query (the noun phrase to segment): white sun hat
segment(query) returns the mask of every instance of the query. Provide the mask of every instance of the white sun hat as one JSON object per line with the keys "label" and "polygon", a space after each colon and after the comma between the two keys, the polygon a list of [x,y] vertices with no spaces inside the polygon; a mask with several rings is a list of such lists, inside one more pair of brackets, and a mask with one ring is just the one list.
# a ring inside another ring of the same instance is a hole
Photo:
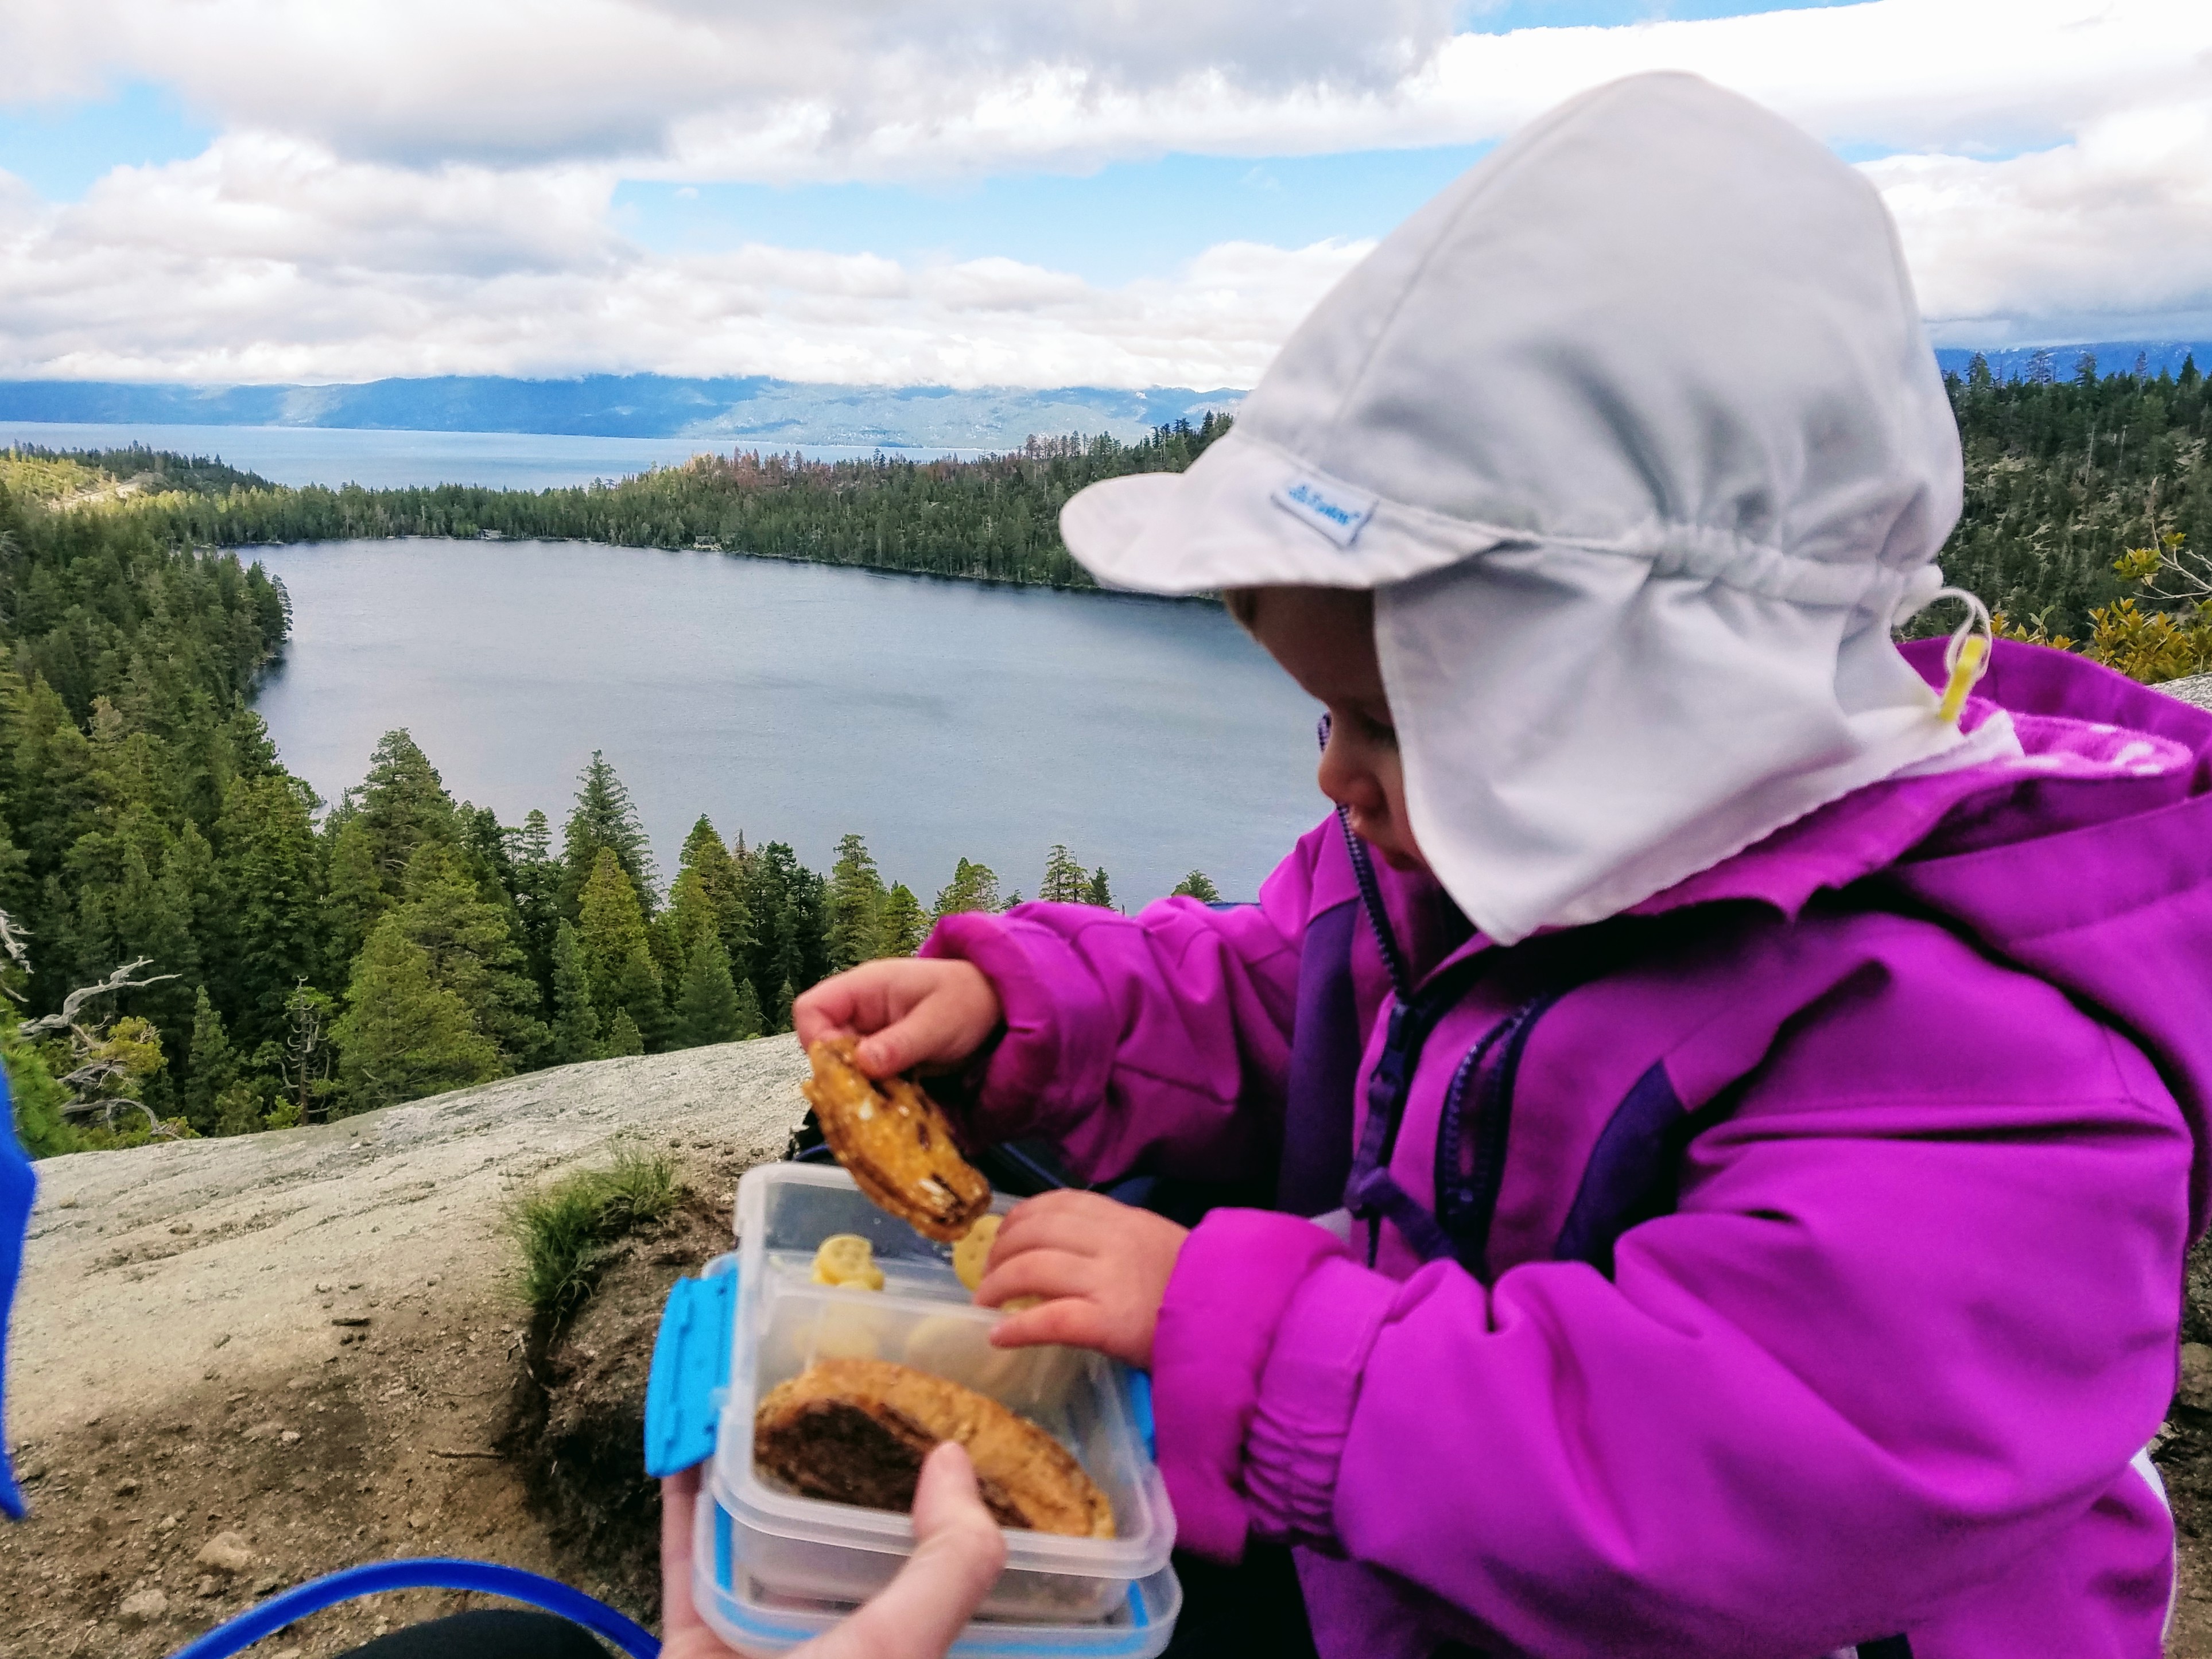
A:
{"label": "white sun hat", "polygon": [[1184,473],[1135,475],[1092,484],[1066,504],[1060,523],[1069,550],[1106,585],[1164,593],[1296,583],[1376,590],[1376,643],[1402,749],[1410,824],[1431,868],[1470,919],[1498,941],[1614,915],[1853,789],[1955,749],[1959,732],[1890,639],[1942,586],[1933,559],[1959,514],[1962,471],[1955,427],[1888,216],[1870,185],[1815,141],[1752,103],[1691,76],[1665,73],[1627,79],[1578,97],[1518,134],[1407,221],[1327,295],[1286,343],[1224,436]]}

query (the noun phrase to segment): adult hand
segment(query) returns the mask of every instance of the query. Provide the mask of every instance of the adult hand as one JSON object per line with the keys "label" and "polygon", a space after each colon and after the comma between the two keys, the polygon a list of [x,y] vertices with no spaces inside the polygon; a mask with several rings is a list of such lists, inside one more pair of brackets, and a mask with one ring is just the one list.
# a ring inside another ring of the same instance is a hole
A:
{"label": "adult hand", "polygon": [[965,961],[935,958],[884,958],[866,963],[821,981],[793,1001],[793,1027],[804,1047],[830,1037],[851,1035],[861,1037],[854,1056],[861,1071],[882,1079],[918,1066],[949,1068],[964,1061],[988,1041],[1003,1018],[1002,1004],[990,982],[978,969]]}
{"label": "adult hand", "polygon": [[1009,1212],[998,1234],[984,1278],[975,1292],[977,1304],[994,1307],[1021,1295],[1047,1298],[1038,1305],[1008,1316],[994,1328],[990,1340],[1001,1347],[1055,1342],[1093,1349],[1142,1369],[1149,1369],[1158,1311],[1188,1230],[1155,1214],[1092,1193],[1060,1189],[1025,1200]]}
{"label": "adult hand", "polygon": [[[963,1447],[946,1442],[934,1448],[923,1465],[912,1513],[918,1547],[892,1582],[836,1627],[794,1650],[789,1659],[941,1659],[996,1580],[1006,1559],[1004,1535],[978,1498],[971,1462]],[[664,1481],[662,1534],[664,1659],[743,1659],[717,1637],[696,1610],[691,1594],[693,1517],[699,1479],[696,1468]]]}

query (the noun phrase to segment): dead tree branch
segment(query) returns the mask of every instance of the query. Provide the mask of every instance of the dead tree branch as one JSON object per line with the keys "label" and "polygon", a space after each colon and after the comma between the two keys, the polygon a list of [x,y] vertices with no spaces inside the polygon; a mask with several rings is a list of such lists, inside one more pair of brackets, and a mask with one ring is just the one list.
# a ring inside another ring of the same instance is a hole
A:
{"label": "dead tree branch", "polygon": [[106,980],[94,985],[78,988],[67,993],[61,1011],[22,1024],[22,1033],[31,1035],[50,1030],[74,1030],[76,1013],[90,999],[113,992],[139,988],[179,977],[177,974],[155,975],[136,980],[131,975],[151,964],[152,958],[139,958],[113,969]]}

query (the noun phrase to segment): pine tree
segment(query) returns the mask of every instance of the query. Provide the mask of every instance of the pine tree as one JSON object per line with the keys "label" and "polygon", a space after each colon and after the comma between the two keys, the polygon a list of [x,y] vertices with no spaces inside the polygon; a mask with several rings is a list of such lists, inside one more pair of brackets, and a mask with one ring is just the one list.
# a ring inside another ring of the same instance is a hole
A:
{"label": "pine tree", "polygon": [[612,848],[601,848],[593,871],[580,893],[579,938],[589,978],[592,1005],[605,1022],[617,1012],[626,1013],[643,1043],[650,1047],[665,1030],[666,1020],[665,995],[634,885]]}
{"label": "pine tree", "polygon": [[750,979],[742,979],[737,981],[734,1036],[737,1040],[750,1039],[763,1035],[764,1020],[757,995]]}
{"label": "pine tree", "polygon": [[330,832],[327,873],[328,958],[333,975],[350,972],[350,965],[392,900],[384,886],[368,829],[356,818],[346,818]]}
{"label": "pine tree", "polygon": [[544,811],[532,808],[518,828],[507,831],[507,857],[514,875],[514,896],[522,929],[522,942],[534,976],[550,994],[553,941],[561,917],[559,898],[563,867],[552,854],[550,824]]}
{"label": "pine tree", "polygon": [[882,915],[886,893],[876,865],[860,834],[848,834],[839,841],[838,856],[830,878],[829,900],[829,964],[832,971],[841,971],[884,953]]}
{"label": "pine tree", "polygon": [[739,1035],[739,998],[732,976],[728,958],[718,938],[708,936],[694,951],[685,969],[677,1004],[669,1047],[683,1048],[735,1041]]}
{"label": "pine tree", "polygon": [[595,750],[581,775],[574,806],[563,827],[563,914],[577,915],[583,890],[596,872],[601,852],[611,852],[634,890],[641,913],[649,917],[654,908],[654,869],[649,845],[632,799],[600,750]]}
{"label": "pine tree", "polygon": [[882,948],[885,956],[911,956],[918,950],[927,934],[928,921],[914,893],[902,884],[893,884],[886,896],[882,916]]}
{"label": "pine tree", "polygon": [[720,915],[701,873],[696,868],[681,868],[670,892],[668,905],[651,926],[655,961],[666,983],[679,983],[687,966],[703,939],[720,940]]}
{"label": "pine tree", "polygon": [[161,854],[161,875],[136,846],[125,849],[122,884],[114,895],[112,914],[117,960],[149,957],[160,970],[179,977],[131,994],[131,1011],[153,1021],[173,1047],[183,1048],[192,1025],[194,988],[200,978],[200,952],[192,926],[192,898],[167,872],[167,848]]}
{"label": "pine tree", "polygon": [[589,975],[576,931],[566,920],[558,922],[551,954],[551,1004],[553,1017],[549,1048],[549,1064],[562,1065],[599,1057],[601,1045],[600,1023],[592,1000]]}
{"label": "pine tree", "polygon": [[967,911],[997,911],[1001,906],[996,876],[988,866],[963,858],[957,861],[952,881],[937,895],[933,913],[936,917]]}
{"label": "pine tree", "polygon": [[184,1095],[185,1116],[194,1129],[204,1134],[218,1131],[218,1097],[238,1081],[239,1064],[220,1015],[210,998],[205,986],[198,990],[187,1063],[187,1074]]}
{"label": "pine tree", "polygon": [[1085,886],[1082,902],[1091,906],[1109,908],[1115,908],[1107,872],[1103,866],[1091,873]]}
{"label": "pine tree", "polygon": [[627,1009],[618,1009],[612,1021],[602,1052],[602,1057],[611,1058],[638,1055],[644,1052],[644,1043],[639,1030]]}
{"label": "pine tree", "polygon": [[265,1127],[265,1102],[252,1082],[234,1082],[216,1097],[214,1134],[226,1137],[257,1132]]}
{"label": "pine tree", "polygon": [[1064,844],[1054,844],[1048,854],[1043,879],[1037,896],[1042,902],[1067,903],[1086,902],[1087,872]]}
{"label": "pine tree", "polygon": [[801,866],[788,844],[771,842],[750,855],[741,855],[745,878],[744,901],[755,930],[752,951],[742,965],[742,975],[750,980],[764,1008],[774,1008],[777,989],[787,979],[795,989],[805,990],[830,971],[826,885],[822,878]]}
{"label": "pine tree", "polygon": [[404,728],[387,732],[377,744],[363,783],[348,793],[337,813],[343,821],[359,822],[367,838],[369,859],[385,893],[396,898],[416,852],[428,841],[451,845],[459,838],[457,808],[435,768]]}
{"label": "pine tree", "polygon": [[778,1034],[793,1030],[793,1009],[795,1000],[795,992],[792,981],[787,978],[781,983],[775,1006],[773,1030]]}
{"label": "pine tree", "polygon": [[1192,870],[1172,890],[1172,896],[1188,896],[1209,904],[1219,902],[1219,894],[1216,886],[1202,871]]}
{"label": "pine tree", "polygon": [[323,862],[311,816],[311,795],[298,780],[281,775],[236,780],[227,793],[216,833],[217,875],[226,906],[219,928],[222,955],[213,975],[240,1044],[249,1050],[279,1034],[287,1000],[299,982],[320,981],[325,969],[323,951],[333,921],[343,936],[368,921],[362,911],[382,908],[383,884],[374,874],[369,828],[357,820],[345,849],[360,859],[361,890],[349,891],[328,919],[324,911]]}
{"label": "pine tree", "polygon": [[744,895],[744,875],[739,861],[718,835],[709,819],[702,814],[688,834],[679,857],[679,883],[684,873],[695,873],[716,919],[717,929],[732,963],[743,962],[752,945],[751,932]]}
{"label": "pine tree", "polygon": [[349,991],[349,1007],[332,1032],[341,1051],[339,1088],[347,1111],[366,1110],[484,1081],[501,1074],[498,1056],[489,1042],[476,1031],[468,1009],[458,995],[434,982],[428,953],[407,938],[396,916],[379,923],[356,963]]}
{"label": "pine tree", "polygon": [[621,963],[617,988],[617,1004],[639,1030],[643,1052],[659,1052],[665,1046],[670,1024],[667,987],[648,949],[631,952]]}
{"label": "pine tree", "polygon": [[539,993],[503,908],[489,901],[464,869],[457,850],[433,842],[421,847],[409,866],[402,903],[390,915],[408,939],[427,951],[433,982],[455,994],[470,1011],[473,1028],[498,1049],[504,1070],[534,1065],[549,1037],[538,1014]]}

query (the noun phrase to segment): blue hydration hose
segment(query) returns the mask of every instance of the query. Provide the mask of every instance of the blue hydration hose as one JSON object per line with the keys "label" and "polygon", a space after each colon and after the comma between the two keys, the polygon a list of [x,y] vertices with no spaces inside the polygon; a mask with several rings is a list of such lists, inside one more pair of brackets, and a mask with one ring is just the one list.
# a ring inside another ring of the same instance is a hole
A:
{"label": "blue hydration hose", "polygon": [[526,1603],[573,1621],[613,1644],[633,1659],[657,1659],[662,1645],[649,1632],[605,1603],[552,1579],[511,1566],[455,1558],[415,1558],[359,1565],[327,1575],[257,1605],[174,1651],[169,1659],[226,1659],[307,1615],[347,1600],[380,1591],[411,1589],[439,1589],[483,1592]]}

